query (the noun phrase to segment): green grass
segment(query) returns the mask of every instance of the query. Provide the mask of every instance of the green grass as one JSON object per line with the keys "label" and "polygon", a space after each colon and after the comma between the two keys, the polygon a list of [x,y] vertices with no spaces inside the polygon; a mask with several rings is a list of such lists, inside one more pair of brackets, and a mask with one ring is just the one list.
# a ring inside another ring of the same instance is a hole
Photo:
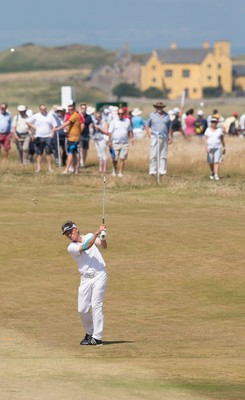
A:
{"label": "green grass", "polygon": [[0,52],[0,73],[4,73],[41,70],[73,69],[74,68],[81,69],[85,67],[93,69],[105,64],[111,64],[116,54],[106,50],[98,46],[90,46],[74,44],[69,46],[52,47],[48,47],[32,45],[21,46],[16,48],[14,53],[9,50],[10,49]]}
{"label": "green grass", "polygon": [[61,235],[60,225],[68,218],[74,219],[84,232],[94,231],[100,222],[103,181],[97,174],[97,160],[92,146],[89,154],[88,167],[78,176],[62,176],[59,172],[34,174],[32,166],[20,168],[16,160],[16,151],[12,150],[8,167],[1,166],[0,180],[1,184],[1,294],[2,300],[0,330],[1,359],[4,367],[1,373],[0,391],[5,399],[81,399],[117,399],[228,400],[242,400],[244,396],[243,358],[244,342],[244,319],[243,315],[244,293],[244,163],[237,164],[233,154],[243,150],[243,141],[227,143],[230,154],[221,167],[222,180],[217,183],[208,181],[208,171],[205,161],[199,162],[202,153],[199,144],[193,143],[188,152],[193,169],[186,162],[186,143],[175,142],[169,156],[169,176],[158,184],[147,175],[147,163],[148,141],[143,141],[131,149],[123,180],[117,181],[107,174],[106,219],[109,247],[104,253],[109,274],[109,285],[104,304],[105,318],[104,346],[100,348],[80,348],[79,342],[83,334],[76,308],[79,279],[76,265],[66,251],[68,240]]}

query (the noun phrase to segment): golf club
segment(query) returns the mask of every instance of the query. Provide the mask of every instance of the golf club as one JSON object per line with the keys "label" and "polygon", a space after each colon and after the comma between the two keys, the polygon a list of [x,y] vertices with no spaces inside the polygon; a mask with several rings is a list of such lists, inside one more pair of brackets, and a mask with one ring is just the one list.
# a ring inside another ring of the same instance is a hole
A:
{"label": "golf club", "polygon": [[[103,188],[102,205],[102,224],[106,223],[105,222],[105,208],[106,192],[106,178],[104,175],[103,180]],[[102,239],[105,239],[106,235],[106,231],[104,230],[103,230],[100,235],[101,240]]]}

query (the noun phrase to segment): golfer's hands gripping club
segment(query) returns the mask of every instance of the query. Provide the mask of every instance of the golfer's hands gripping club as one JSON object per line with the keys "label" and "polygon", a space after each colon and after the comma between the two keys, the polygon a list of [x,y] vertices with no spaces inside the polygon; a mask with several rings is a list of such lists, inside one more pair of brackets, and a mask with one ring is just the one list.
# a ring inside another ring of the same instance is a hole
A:
{"label": "golfer's hands gripping club", "polygon": [[103,224],[102,224],[99,229],[100,233],[99,237],[101,240],[105,240],[106,236],[106,226]]}

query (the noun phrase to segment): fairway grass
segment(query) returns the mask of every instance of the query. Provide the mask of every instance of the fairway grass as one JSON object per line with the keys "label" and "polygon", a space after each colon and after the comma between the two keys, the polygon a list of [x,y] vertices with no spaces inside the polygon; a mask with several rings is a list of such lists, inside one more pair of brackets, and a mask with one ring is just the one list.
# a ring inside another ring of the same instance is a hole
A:
{"label": "fairway grass", "polygon": [[93,146],[89,154],[88,167],[78,176],[62,176],[59,171],[49,175],[44,169],[40,174],[33,174],[34,166],[20,167],[16,160],[16,153],[13,148],[8,166],[1,165],[0,177],[1,189],[1,308],[0,337],[1,355],[0,396],[5,400],[53,399],[136,400],[216,400],[240,400],[244,399],[244,222],[245,209],[244,200],[244,162],[241,158],[244,153],[245,140],[227,141],[228,152],[221,166],[221,182],[211,182],[201,142],[176,141],[170,150],[169,173],[159,184],[148,175],[149,142],[144,140],[131,149],[122,181],[107,175],[106,222],[108,229],[108,249],[103,252],[109,274],[109,283],[104,304],[105,322],[104,347],[82,347],[78,344],[84,335],[76,309],[79,278],[76,265],[66,250],[68,242],[61,234],[61,224],[68,219],[73,219],[84,233],[94,231],[101,222],[103,181],[97,172],[97,163]]}

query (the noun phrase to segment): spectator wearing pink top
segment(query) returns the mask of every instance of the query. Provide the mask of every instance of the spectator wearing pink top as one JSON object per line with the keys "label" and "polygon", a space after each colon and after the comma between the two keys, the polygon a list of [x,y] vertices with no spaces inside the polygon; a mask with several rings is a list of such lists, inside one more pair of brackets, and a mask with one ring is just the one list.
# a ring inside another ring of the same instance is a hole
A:
{"label": "spectator wearing pink top", "polygon": [[196,119],[195,118],[193,114],[194,114],[194,109],[190,108],[186,113],[185,123],[186,127],[185,130],[185,134],[189,136],[194,135],[195,135],[195,126],[194,124]]}

